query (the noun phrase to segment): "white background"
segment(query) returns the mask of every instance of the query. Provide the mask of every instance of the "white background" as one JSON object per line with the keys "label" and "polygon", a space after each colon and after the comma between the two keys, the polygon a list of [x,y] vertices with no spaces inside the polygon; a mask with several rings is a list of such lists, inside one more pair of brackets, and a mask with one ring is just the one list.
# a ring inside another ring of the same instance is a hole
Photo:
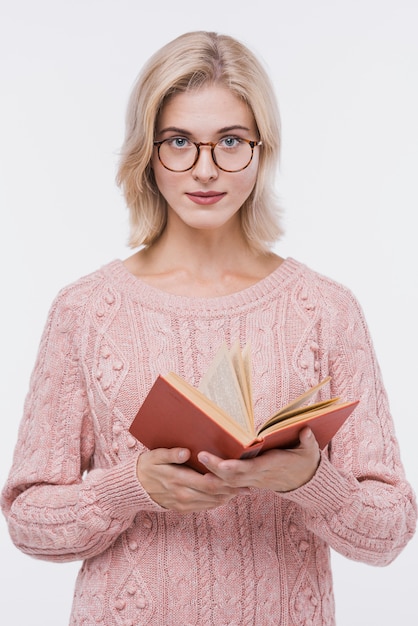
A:
{"label": "white background", "polygon": [[[153,51],[182,32],[195,29],[214,30],[234,35],[251,47],[264,61],[277,89],[283,124],[283,153],[278,188],[285,211],[286,236],[276,248],[281,255],[290,255],[352,288],[366,312],[390,398],[406,471],[414,487],[418,488],[416,391],[418,378],[416,220],[418,205],[418,3],[414,0],[261,0],[161,1],[121,0],[0,0],[0,141],[1,393],[0,483],[5,483],[23,403],[40,336],[51,301],[61,287],[116,257],[127,257],[127,210],[114,181],[118,150],[122,142],[126,101],[139,68]],[[391,566],[382,570],[333,556],[338,626],[409,625],[418,623],[418,606],[416,601],[417,537]],[[7,626],[63,626],[67,625],[77,564],[60,565],[36,561],[20,553],[11,545],[3,518],[0,522],[0,620]]]}

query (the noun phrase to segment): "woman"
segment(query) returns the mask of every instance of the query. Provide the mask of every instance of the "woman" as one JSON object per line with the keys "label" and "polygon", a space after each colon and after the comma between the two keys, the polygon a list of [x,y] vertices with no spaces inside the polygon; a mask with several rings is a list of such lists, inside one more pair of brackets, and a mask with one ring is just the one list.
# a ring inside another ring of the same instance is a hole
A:
{"label": "woman", "polygon": [[[283,259],[270,251],[281,232],[272,186],[279,148],[279,122],[272,88],[264,71],[251,52],[232,38],[198,31],[179,37],[154,55],[141,73],[131,98],[118,178],[131,212],[131,247],[140,249],[124,262],[115,261],[62,290],[51,308],[31,382],[13,465],[1,501],[15,545],[32,556],[58,561],[85,559],[76,584],[71,624],[134,625],[331,625],[335,623],[329,552],[331,547],[348,557],[381,566],[393,561],[414,533],[416,518],[415,498],[404,475],[379,369],[361,310],[349,291],[292,259]],[[174,370],[196,386],[221,342],[252,345],[255,416],[257,423],[328,374],[332,377],[331,394],[361,403],[325,451],[321,452],[309,428],[301,431],[299,446],[290,450],[272,450],[252,460],[222,460],[202,450],[198,457],[210,472],[202,475],[185,466],[190,452],[183,448],[148,450],[129,434],[129,426],[158,374]]]}

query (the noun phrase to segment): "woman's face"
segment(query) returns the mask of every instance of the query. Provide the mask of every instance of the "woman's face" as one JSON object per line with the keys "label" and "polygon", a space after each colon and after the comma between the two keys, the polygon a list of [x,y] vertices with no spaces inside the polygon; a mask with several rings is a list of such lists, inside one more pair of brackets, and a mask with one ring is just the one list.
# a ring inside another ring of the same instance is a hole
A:
{"label": "woman's face", "polygon": [[[212,159],[210,146],[202,146],[198,160],[192,168],[183,172],[173,172],[164,167],[158,157],[157,148],[154,148],[152,163],[157,186],[167,202],[168,222],[179,220],[190,228],[209,230],[219,228],[234,221],[239,224],[239,209],[250,194],[256,182],[260,147],[255,147],[252,160],[246,168],[238,172],[226,172],[219,169]],[[232,92],[225,87],[212,85],[188,92],[178,94],[169,99],[163,108],[157,121],[156,140],[173,139],[173,144],[176,148],[184,146],[185,141],[216,143],[223,140],[222,144],[228,146],[236,144],[238,139],[258,140],[257,127],[252,113],[248,106]]]}

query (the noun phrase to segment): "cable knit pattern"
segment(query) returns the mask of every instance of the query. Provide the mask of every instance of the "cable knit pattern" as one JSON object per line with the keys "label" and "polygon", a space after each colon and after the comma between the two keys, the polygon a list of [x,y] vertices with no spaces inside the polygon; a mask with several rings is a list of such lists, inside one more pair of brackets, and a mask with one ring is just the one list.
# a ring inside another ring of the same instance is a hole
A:
{"label": "cable knit pattern", "polygon": [[[416,502],[404,475],[382,379],[362,312],[350,291],[289,258],[275,272],[253,286],[235,294],[209,299],[170,295],[153,288],[129,274],[121,261],[115,261],[64,289],[53,303],[41,342],[30,385],[10,475],[1,500],[13,541],[21,550],[35,557],[57,561],[83,560],[75,591],[70,626],[331,626],[335,625],[329,547],[351,558],[382,566],[392,561],[411,538],[416,525]],[[283,494],[255,490],[207,513],[184,515],[162,509],[146,493],[136,478],[136,458],[145,448],[128,433],[128,427],[158,374],[174,370],[196,386],[222,340],[230,344],[236,339],[252,345],[255,417],[257,423],[328,374],[332,377],[332,393],[347,400],[360,399],[359,407],[324,452],[316,475],[302,488]]]}

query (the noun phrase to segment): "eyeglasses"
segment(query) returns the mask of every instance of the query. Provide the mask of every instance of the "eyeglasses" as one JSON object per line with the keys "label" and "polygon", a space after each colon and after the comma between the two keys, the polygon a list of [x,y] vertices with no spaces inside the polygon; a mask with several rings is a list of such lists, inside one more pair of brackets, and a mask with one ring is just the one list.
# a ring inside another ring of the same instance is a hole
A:
{"label": "eyeglasses", "polygon": [[185,137],[173,137],[160,141],[154,141],[153,145],[157,147],[159,160],[164,167],[173,172],[184,172],[192,169],[199,159],[201,146],[210,146],[212,158],[216,166],[222,171],[232,173],[241,171],[248,167],[252,160],[254,152],[254,148],[262,145],[262,141],[253,141],[234,136],[229,136],[222,139],[218,143],[206,142],[193,142]]}

